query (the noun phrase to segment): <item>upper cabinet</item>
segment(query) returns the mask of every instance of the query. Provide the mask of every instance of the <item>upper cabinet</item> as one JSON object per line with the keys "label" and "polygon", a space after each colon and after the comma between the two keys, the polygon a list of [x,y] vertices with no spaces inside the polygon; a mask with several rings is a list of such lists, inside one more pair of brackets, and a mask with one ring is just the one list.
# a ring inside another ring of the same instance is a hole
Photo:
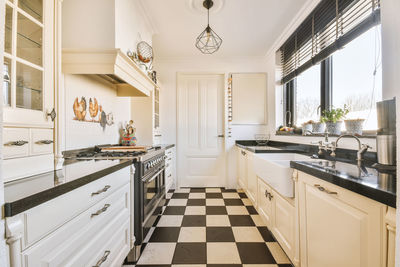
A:
{"label": "upper cabinet", "polygon": [[228,103],[232,106],[232,124],[267,124],[267,73],[239,73],[237,74],[232,74],[232,103]]}
{"label": "upper cabinet", "polygon": [[4,122],[5,126],[26,126],[52,128],[54,125],[49,115],[54,107],[54,49],[53,45],[54,41],[54,1],[48,0],[8,0],[6,4],[4,60],[3,86]]}
{"label": "upper cabinet", "polygon": [[[144,40],[151,43],[152,32],[143,26],[145,19],[145,12],[141,11],[140,1],[122,0],[69,0],[62,3],[62,46],[63,50],[62,63],[62,72],[70,74],[98,75],[115,86],[118,96],[150,96],[156,85],[149,77],[146,72],[141,70],[126,54],[128,50],[135,51],[138,42]],[[96,12],[92,12],[95,6]]]}

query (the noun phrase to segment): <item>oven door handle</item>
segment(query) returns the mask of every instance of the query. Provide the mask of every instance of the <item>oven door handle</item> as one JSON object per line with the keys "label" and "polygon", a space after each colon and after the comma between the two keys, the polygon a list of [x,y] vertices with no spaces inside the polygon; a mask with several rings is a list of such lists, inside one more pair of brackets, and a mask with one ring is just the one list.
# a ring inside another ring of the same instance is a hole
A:
{"label": "oven door handle", "polygon": [[147,183],[151,182],[155,179],[156,179],[158,175],[164,171],[165,170],[164,168],[162,169],[156,173],[156,174],[152,176],[153,177],[149,179],[145,178],[141,180],[144,182],[148,182]]}

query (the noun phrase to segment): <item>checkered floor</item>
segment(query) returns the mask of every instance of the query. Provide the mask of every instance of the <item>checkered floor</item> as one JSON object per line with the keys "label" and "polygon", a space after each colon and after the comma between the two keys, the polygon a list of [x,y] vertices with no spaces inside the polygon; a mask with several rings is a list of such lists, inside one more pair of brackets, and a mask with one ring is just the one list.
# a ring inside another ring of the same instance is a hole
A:
{"label": "checkered floor", "polygon": [[145,241],[145,248],[136,266],[176,267],[174,266],[188,267],[291,267],[290,261],[263,222],[248,198],[242,191],[228,190],[217,188],[191,188],[187,189],[171,190],[167,195],[167,203],[163,215],[158,218],[156,226],[152,228]]}

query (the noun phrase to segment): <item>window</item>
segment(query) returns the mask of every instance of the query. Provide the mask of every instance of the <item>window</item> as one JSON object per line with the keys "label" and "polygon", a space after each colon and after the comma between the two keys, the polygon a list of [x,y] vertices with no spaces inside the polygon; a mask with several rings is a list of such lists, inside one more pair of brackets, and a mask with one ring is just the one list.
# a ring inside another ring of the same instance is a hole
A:
{"label": "window", "polygon": [[299,126],[303,123],[310,120],[319,120],[318,109],[320,105],[320,99],[321,85],[320,76],[321,68],[319,64],[312,67],[305,71],[296,78],[296,105],[295,109],[296,125]]}
{"label": "window", "polygon": [[377,129],[377,123],[376,102],[382,100],[382,70],[380,64],[381,55],[380,44],[380,25],[372,28],[351,42],[344,48],[336,52],[332,56],[333,63],[332,78],[332,105],[337,108],[346,105],[350,111],[346,118],[351,119],[365,119],[364,126],[364,130],[373,130]]}

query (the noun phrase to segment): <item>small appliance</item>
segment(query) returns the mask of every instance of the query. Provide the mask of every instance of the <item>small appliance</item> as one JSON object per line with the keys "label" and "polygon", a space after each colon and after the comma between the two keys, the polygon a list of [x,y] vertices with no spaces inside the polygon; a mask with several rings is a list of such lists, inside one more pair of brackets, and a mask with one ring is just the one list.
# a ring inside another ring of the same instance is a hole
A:
{"label": "small appliance", "polygon": [[378,125],[377,136],[376,140],[377,150],[378,164],[382,167],[395,168],[396,164],[396,100],[395,98],[378,102],[377,103],[377,121]]}

